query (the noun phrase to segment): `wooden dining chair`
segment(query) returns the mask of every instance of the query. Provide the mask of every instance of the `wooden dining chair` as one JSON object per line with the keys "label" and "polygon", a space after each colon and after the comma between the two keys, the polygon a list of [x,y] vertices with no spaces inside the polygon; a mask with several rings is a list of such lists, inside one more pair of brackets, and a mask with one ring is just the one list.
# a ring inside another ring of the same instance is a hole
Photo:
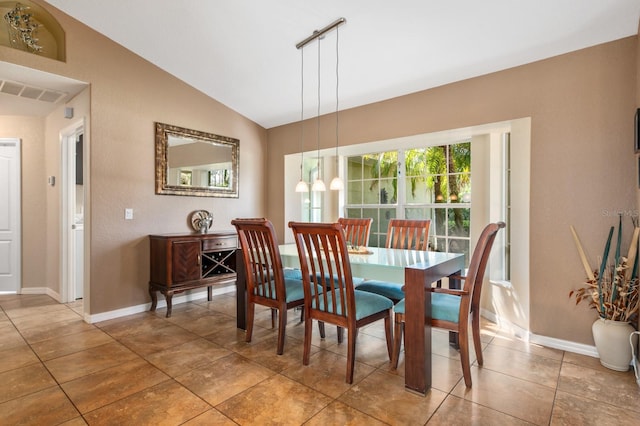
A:
{"label": "wooden dining chair", "polygon": [[[464,380],[466,387],[471,387],[472,383],[471,377],[469,351],[469,316],[471,316],[471,326],[474,345],[478,365],[483,365],[483,360],[480,336],[480,300],[485,271],[493,244],[498,231],[506,226],[504,222],[488,224],[482,232],[472,255],[469,267],[466,276],[451,276],[450,278],[464,281],[463,289],[450,289],[437,287],[424,289],[431,292],[431,327],[441,328],[458,333],[460,354]],[[397,368],[401,343],[403,339],[405,320],[405,298],[394,306],[395,315],[394,346],[391,364],[393,368]]]}
{"label": "wooden dining chair", "polygon": [[[428,247],[428,239],[430,224],[430,219],[421,220],[391,219],[388,225],[386,240],[386,248],[417,250],[426,251]],[[367,279],[358,286],[358,290],[371,292],[382,295],[389,298],[397,304],[404,297],[403,284],[371,279]]]}
{"label": "wooden dining chair", "polygon": [[313,321],[333,324],[347,330],[348,336],[346,382],[353,383],[356,342],[358,329],[377,320],[384,319],[387,351],[391,359],[393,338],[392,334],[391,317],[393,302],[387,298],[371,293],[355,290],[352,279],[352,273],[342,226],[336,223],[310,223],[290,222],[289,226],[293,231],[301,266],[304,288],[305,333],[304,341],[303,364],[308,366],[310,357]]}
{"label": "wooden dining chair", "polygon": [[428,239],[430,223],[430,219],[420,220],[398,219],[390,219],[388,226],[386,238],[386,248],[400,249],[419,250],[426,251],[428,248]]}
{"label": "wooden dining chair", "polygon": [[354,247],[364,247],[368,246],[371,225],[373,220],[372,218],[339,218],[338,223],[343,227],[345,235],[346,241]]}
{"label": "wooden dining chair", "polygon": [[304,292],[301,277],[297,279],[288,277],[284,273],[275,231],[271,222],[263,218],[252,218],[250,219],[235,219],[230,222],[237,229],[246,273],[247,303],[247,318],[246,341],[251,343],[256,304],[266,306],[272,309],[272,328],[275,324],[275,313],[279,314],[278,331],[277,354],[281,355],[284,349],[285,335],[285,330],[287,322],[287,310],[296,307],[302,307],[304,303]]}

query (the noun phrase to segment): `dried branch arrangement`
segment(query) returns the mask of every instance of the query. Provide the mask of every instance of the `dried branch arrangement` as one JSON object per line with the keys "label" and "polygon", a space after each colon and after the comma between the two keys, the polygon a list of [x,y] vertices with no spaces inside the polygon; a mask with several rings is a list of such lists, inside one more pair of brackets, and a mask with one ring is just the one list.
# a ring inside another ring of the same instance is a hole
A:
{"label": "dried branch arrangement", "polygon": [[630,322],[636,319],[640,305],[638,286],[638,258],[637,253],[640,230],[637,220],[633,220],[634,230],[627,256],[621,256],[620,250],[622,235],[622,217],[620,218],[614,257],[609,262],[611,244],[614,232],[613,225],[610,229],[600,264],[599,269],[592,269],[575,230],[571,225],[571,230],[582,262],[586,272],[587,278],[584,286],[569,293],[569,297],[575,297],[577,304],[586,300],[591,308],[596,310],[601,318],[610,320]]}

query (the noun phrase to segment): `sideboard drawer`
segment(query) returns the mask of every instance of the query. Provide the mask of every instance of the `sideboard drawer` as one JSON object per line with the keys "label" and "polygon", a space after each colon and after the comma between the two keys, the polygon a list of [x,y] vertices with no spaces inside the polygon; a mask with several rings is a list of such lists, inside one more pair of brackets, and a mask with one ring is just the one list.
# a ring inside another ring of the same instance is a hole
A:
{"label": "sideboard drawer", "polygon": [[202,250],[205,251],[220,250],[229,249],[233,249],[237,248],[237,239],[234,235],[233,237],[218,238],[212,239],[203,239],[202,244]]}

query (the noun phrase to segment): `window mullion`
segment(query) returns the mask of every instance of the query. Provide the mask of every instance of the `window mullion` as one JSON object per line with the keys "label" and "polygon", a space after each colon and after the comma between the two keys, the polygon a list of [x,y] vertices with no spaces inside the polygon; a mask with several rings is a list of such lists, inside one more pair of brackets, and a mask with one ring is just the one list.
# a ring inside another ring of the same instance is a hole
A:
{"label": "window mullion", "polygon": [[399,218],[405,218],[406,190],[406,178],[407,174],[406,171],[405,150],[399,150],[397,154],[398,161],[397,174],[397,189],[398,195],[397,199],[396,216]]}

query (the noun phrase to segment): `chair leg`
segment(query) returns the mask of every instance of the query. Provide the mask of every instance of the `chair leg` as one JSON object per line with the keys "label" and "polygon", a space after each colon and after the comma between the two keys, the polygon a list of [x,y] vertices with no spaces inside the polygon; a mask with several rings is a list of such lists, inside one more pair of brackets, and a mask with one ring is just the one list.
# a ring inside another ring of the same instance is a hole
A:
{"label": "chair leg", "polygon": [[392,359],[394,347],[393,348],[394,339],[394,335],[392,327],[392,310],[389,310],[388,316],[384,318],[385,326],[385,334],[387,346],[388,354],[390,360]]}
{"label": "chair leg", "polygon": [[347,360],[346,381],[349,385],[353,383],[354,370],[355,362],[355,349],[357,334],[357,329],[348,329],[348,343]]}
{"label": "chair leg", "polygon": [[271,308],[271,316],[272,328],[275,328],[275,325],[277,317],[277,311],[275,308]]}
{"label": "chair leg", "polygon": [[304,326],[305,328],[304,344],[303,357],[303,365],[309,365],[310,354],[311,350],[312,330],[313,321],[310,317],[306,317]]}
{"label": "chair leg", "polygon": [[459,336],[460,355],[463,373],[464,380],[466,387],[470,388],[472,386],[472,382],[470,369],[469,348],[469,343],[468,334],[467,330],[463,329],[459,331],[458,338]]}
{"label": "chair leg", "polygon": [[278,332],[277,355],[282,355],[283,354],[285,339],[285,333],[287,321],[287,311],[286,304],[279,309],[280,313]]}
{"label": "chair leg", "polygon": [[300,309],[300,322],[303,322],[304,320],[304,306],[301,306]]}
{"label": "chair leg", "polygon": [[337,327],[337,339],[339,344],[343,342],[344,329],[342,327],[338,326]]}
{"label": "chair leg", "polygon": [[325,329],[325,325],[323,321],[318,321],[318,327],[320,335],[320,336],[323,340],[326,336]]}
{"label": "chair leg", "polygon": [[255,304],[253,303],[248,303],[247,307],[247,311],[246,318],[247,316],[246,332],[246,342],[251,342],[252,336],[253,327],[255,312]]}
{"label": "chair leg", "polygon": [[394,324],[394,331],[393,340],[394,338],[393,353],[391,359],[391,365],[393,369],[397,369],[398,364],[399,360],[400,349],[404,333],[404,319],[399,319],[399,315],[396,314]]}
{"label": "chair leg", "polygon": [[480,337],[480,322],[479,313],[472,312],[472,324],[471,322],[472,329],[473,339],[476,356],[477,362],[479,366],[482,366],[483,364],[482,343]]}

